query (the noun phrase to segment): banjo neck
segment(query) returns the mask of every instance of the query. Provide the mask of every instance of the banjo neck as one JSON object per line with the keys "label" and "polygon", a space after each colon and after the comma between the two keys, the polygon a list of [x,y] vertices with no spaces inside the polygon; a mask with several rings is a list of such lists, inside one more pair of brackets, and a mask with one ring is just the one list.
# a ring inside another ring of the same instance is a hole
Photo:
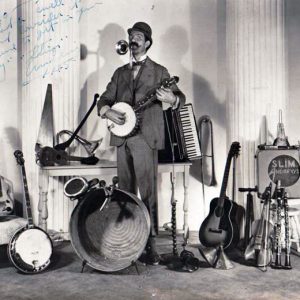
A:
{"label": "banjo neck", "polygon": [[154,88],[149,91],[148,91],[147,95],[137,102],[135,106],[133,108],[134,112],[137,112],[144,107],[152,102],[156,100],[156,90],[159,88],[165,87],[166,88],[176,83],[178,83],[179,79],[179,77],[175,76],[172,77],[164,80],[161,83],[157,84]]}
{"label": "banjo neck", "polygon": [[34,225],[33,220],[31,207],[29,194],[27,181],[26,174],[25,166],[23,165],[22,164],[21,168],[23,183],[25,199],[26,210],[28,223],[28,227],[34,227]]}
{"label": "banjo neck", "polygon": [[21,172],[23,184],[28,225],[17,230],[9,243],[8,248],[8,252],[9,258],[16,268],[23,273],[28,274],[32,274],[41,272],[47,268],[51,261],[52,252],[53,248],[51,239],[44,230],[34,225],[32,215],[25,168],[23,154],[21,150],[17,150],[13,153],[18,163],[21,167]]}
{"label": "banjo neck", "polygon": [[24,192],[25,200],[26,212],[27,216],[28,226],[30,228],[34,227],[34,226],[31,207],[29,194],[27,180],[25,166],[25,162],[24,160],[22,151],[18,150],[17,149],[14,153],[15,156],[18,164],[21,166],[21,172],[23,183]]}

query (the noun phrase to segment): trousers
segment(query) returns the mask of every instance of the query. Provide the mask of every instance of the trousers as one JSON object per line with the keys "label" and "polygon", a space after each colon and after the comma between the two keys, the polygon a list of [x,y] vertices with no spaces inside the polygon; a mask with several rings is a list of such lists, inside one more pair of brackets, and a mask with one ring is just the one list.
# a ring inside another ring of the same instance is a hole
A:
{"label": "trousers", "polygon": [[137,134],[137,135],[127,138],[123,144],[117,147],[117,170],[119,181],[119,188],[134,194],[140,193],[141,199],[147,208],[150,216],[151,229],[150,232],[150,237],[156,236],[158,233],[157,208],[157,184],[158,162],[158,151],[155,149],[151,149],[141,134]]}

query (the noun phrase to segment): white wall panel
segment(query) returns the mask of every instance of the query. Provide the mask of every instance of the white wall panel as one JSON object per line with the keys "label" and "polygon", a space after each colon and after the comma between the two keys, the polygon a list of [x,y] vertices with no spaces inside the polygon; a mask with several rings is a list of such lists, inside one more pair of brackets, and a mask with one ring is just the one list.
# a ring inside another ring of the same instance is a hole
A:
{"label": "white wall panel", "polygon": [[[227,15],[227,36],[228,90],[227,96],[228,118],[228,147],[232,141],[237,140],[241,143],[241,154],[239,159],[238,176],[238,187],[254,187],[256,183],[255,176],[255,163],[254,156],[258,145],[263,143],[272,144],[277,132],[277,124],[279,120],[279,110],[283,110],[283,120],[286,120],[286,82],[284,20],[284,1],[276,0],[255,1],[255,0],[232,1],[228,0],[226,9]],[[240,203],[242,203],[244,195],[240,195]]]}

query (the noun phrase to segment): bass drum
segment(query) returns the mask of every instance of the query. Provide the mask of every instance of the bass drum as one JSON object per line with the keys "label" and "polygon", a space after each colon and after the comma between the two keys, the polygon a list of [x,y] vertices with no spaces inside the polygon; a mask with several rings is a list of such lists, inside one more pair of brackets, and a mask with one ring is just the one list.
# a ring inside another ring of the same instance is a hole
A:
{"label": "bass drum", "polygon": [[78,256],[91,267],[97,270],[105,272],[114,272],[125,268],[131,265],[140,257],[146,245],[150,231],[150,218],[146,207],[142,201],[134,195],[119,189],[114,189],[111,199],[104,205],[105,200],[107,200],[107,194],[105,188],[97,188],[99,189],[90,190],[74,209],[70,221],[70,236],[73,247]]}

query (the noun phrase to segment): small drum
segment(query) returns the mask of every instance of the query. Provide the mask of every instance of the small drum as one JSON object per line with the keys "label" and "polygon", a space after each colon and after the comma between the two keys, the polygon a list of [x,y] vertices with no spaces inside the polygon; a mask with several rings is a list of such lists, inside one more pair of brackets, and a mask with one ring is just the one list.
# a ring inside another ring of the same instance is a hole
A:
{"label": "small drum", "polygon": [[73,247],[78,256],[91,267],[97,270],[105,272],[114,272],[125,268],[133,264],[141,255],[146,245],[150,231],[150,218],[146,207],[142,201],[134,195],[119,189],[115,188],[111,194],[104,188],[90,189],[73,210],[70,222],[70,236]]}
{"label": "small drum", "polygon": [[64,194],[72,199],[75,199],[79,197],[84,194],[88,190],[89,186],[88,182],[85,178],[81,177],[73,177],[65,183],[64,188]]}

